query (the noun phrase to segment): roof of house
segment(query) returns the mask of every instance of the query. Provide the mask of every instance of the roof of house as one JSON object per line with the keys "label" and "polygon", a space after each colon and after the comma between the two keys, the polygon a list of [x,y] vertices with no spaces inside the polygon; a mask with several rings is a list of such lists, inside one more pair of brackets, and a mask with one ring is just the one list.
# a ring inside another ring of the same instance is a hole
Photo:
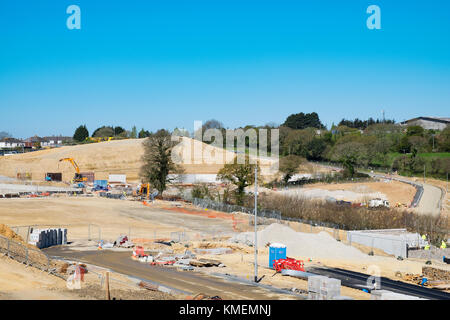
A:
{"label": "roof of house", "polygon": [[416,117],[402,122],[402,124],[403,124],[414,121],[419,120],[424,120],[429,121],[442,123],[449,124],[450,122],[450,118],[446,117]]}
{"label": "roof of house", "polygon": [[0,140],[2,142],[15,143],[19,143],[24,141],[14,138],[4,138]]}
{"label": "roof of house", "polygon": [[64,136],[48,136],[46,137],[45,137],[40,138],[44,141],[48,141],[52,140],[56,141],[61,140],[59,141],[70,140],[74,139],[72,137]]}

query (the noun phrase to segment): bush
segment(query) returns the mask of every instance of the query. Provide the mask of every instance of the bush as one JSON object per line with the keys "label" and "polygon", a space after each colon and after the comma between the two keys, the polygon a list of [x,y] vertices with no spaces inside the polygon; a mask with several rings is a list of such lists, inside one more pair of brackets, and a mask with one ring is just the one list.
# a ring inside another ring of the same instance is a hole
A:
{"label": "bush", "polygon": [[363,207],[355,207],[339,205],[335,203],[331,203],[309,200],[300,198],[274,194],[262,194],[258,200],[261,207],[267,210],[272,210],[281,211],[282,217],[295,218],[316,223],[327,223],[332,224],[341,229],[348,230],[381,229],[404,228],[412,232],[417,232],[421,234],[427,233],[435,244],[440,243],[441,239],[446,239],[447,234],[450,229],[449,221],[444,217],[436,217],[429,215],[422,215],[409,212],[405,210],[389,209],[370,209]]}

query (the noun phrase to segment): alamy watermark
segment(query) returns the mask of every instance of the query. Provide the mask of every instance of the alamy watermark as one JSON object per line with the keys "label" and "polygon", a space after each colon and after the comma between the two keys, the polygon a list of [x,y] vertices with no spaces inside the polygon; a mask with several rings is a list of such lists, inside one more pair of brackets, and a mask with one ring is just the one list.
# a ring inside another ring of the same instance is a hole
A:
{"label": "alamy watermark", "polygon": [[77,29],[81,29],[81,10],[79,6],[77,5],[71,5],[67,7],[66,12],[66,13],[71,15],[66,19],[66,25],[69,30]]}
{"label": "alamy watermark", "polygon": [[245,164],[248,160],[248,163],[253,164],[259,163],[259,166],[265,166],[267,174],[277,174],[279,166],[279,129],[274,128],[268,129],[264,128],[232,129],[219,129],[211,128],[204,130],[202,128],[202,121],[194,121],[194,130],[193,139],[183,139],[183,136],[189,135],[180,131],[172,133],[172,141],[179,143],[172,149],[172,161],[176,164],[203,164],[208,165],[215,164],[219,164],[223,165],[235,161],[239,164]]}

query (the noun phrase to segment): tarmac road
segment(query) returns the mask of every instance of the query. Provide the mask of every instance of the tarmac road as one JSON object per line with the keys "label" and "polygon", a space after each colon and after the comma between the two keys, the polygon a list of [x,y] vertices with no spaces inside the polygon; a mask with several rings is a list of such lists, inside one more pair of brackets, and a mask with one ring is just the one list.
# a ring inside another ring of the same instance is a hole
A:
{"label": "tarmac road", "polygon": [[228,300],[261,300],[284,299],[301,299],[301,297],[293,295],[279,293],[275,293],[263,288],[243,283],[231,281],[226,281],[218,277],[210,276],[194,271],[179,271],[174,267],[151,266],[131,259],[131,252],[115,251],[106,250],[102,251],[78,251],[72,250],[62,247],[52,247],[43,250],[50,256],[55,256],[78,261],[106,268],[116,272],[145,280],[147,280],[194,295],[199,293],[203,293],[210,296],[219,296],[223,299]]}
{"label": "tarmac road", "polygon": [[430,214],[434,216],[439,216],[440,212],[439,204],[441,197],[441,190],[437,187],[424,183],[422,183],[424,190],[421,200],[417,208],[417,211],[424,214]]}

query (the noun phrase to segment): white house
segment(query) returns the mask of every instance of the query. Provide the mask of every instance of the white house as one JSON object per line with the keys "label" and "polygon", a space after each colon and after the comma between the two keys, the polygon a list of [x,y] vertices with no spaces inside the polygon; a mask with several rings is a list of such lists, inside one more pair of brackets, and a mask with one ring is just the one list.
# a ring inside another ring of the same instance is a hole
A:
{"label": "white house", "polygon": [[26,144],[22,141],[14,138],[5,138],[1,140],[0,141],[0,148],[11,148],[24,147],[25,145]]}
{"label": "white house", "polygon": [[64,141],[72,140],[72,138],[71,137],[55,136],[48,136],[50,137],[45,137],[41,138],[41,142],[40,140],[41,147],[54,147],[62,145]]}

